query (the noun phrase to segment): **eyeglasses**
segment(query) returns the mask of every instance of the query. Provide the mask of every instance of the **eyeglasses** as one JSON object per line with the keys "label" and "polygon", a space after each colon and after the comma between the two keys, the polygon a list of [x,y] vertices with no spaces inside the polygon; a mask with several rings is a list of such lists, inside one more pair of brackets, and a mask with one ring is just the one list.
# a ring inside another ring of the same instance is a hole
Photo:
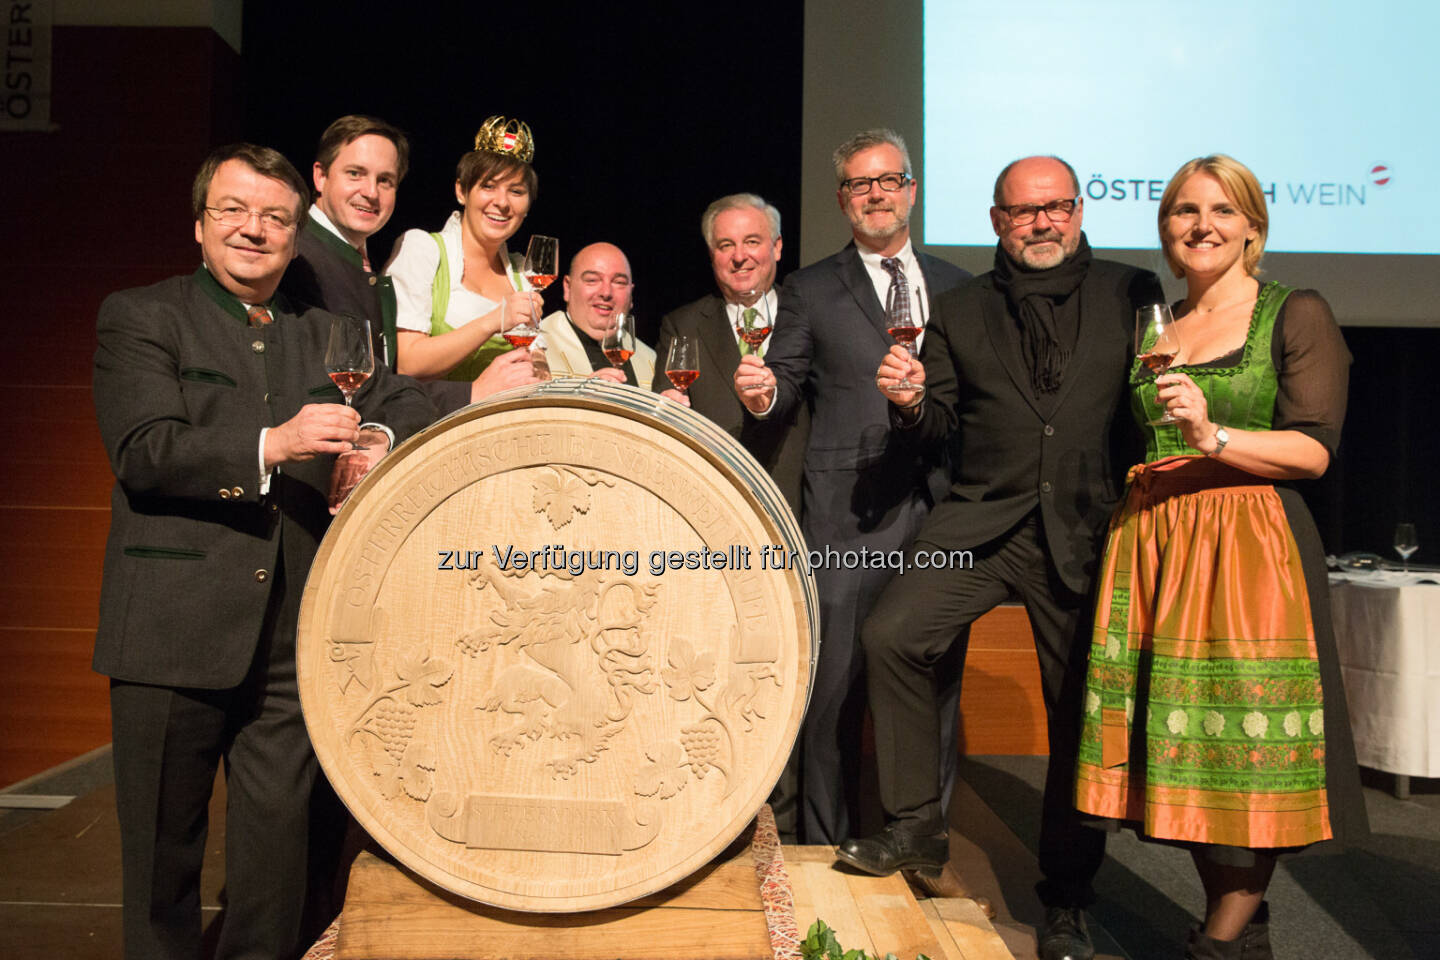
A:
{"label": "eyeglasses", "polygon": [[1032,204],[1020,204],[996,207],[1005,212],[1013,226],[1022,226],[1034,222],[1041,211],[1045,213],[1048,219],[1054,222],[1068,222],[1076,206],[1082,201],[1078,196],[1072,199],[1054,200],[1042,205]]}
{"label": "eyeglasses", "polygon": [[889,173],[874,177],[854,177],[841,182],[840,187],[853,196],[861,196],[869,193],[873,184],[877,184],[886,192],[896,192],[912,180],[909,176],[899,173]]}
{"label": "eyeglasses", "polygon": [[294,222],[284,216],[272,212],[255,210],[245,207],[232,205],[223,207],[208,206],[204,208],[217,223],[227,227],[240,227],[246,225],[252,216],[258,217],[263,227],[286,232],[294,227]]}

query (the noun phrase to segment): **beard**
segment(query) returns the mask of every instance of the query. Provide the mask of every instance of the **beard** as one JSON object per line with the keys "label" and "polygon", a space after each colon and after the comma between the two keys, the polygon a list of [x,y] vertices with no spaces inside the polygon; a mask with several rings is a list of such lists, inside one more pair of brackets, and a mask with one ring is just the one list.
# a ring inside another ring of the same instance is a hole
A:
{"label": "beard", "polygon": [[1073,254],[1078,247],[1078,234],[1074,243],[1068,245],[1063,235],[1056,230],[1052,229],[1042,234],[1033,234],[1021,244],[1018,251],[1011,256],[1019,263],[1030,270],[1044,270],[1056,267]]}
{"label": "beard", "polygon": [[[856,232],[862,236],[877,240],[887,240],[897,235],[908,227],[909,209],[902,214],[893,203],[883,203],[865,207],[858,216],[852,214],[851,221]],[[881,225],[872,225],[868,218],[874,213],[887,211],[893,215],[893,219]]]}

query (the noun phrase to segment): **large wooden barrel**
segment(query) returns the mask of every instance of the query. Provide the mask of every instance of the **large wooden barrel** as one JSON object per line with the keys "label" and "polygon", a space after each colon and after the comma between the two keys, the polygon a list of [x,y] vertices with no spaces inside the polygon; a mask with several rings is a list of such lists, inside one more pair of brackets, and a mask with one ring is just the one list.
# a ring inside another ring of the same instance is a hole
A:
{"label": "large wooden barrel", "polygon": [[526,911],[578,911],[612,906],[662,889],[702,867],[745,828],[778,779],[804,715],[818,639],[818,610],[799,527],[773,482],[734,439],[694,412],[644,391],[590,380],[546,383],[471,407],[423,431],[385,459],[363,482],[331,526],[306,583],[298,633],[298,673],[304,716],[325,774],[363,827],[400,862],[435,884],[476,901]]}

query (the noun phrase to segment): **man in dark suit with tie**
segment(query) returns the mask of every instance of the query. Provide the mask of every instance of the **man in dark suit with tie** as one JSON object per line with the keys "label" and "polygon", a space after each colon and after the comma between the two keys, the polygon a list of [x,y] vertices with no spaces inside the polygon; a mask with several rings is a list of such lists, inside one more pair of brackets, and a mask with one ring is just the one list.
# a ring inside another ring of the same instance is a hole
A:
{"label": "man in dark suit with tie", "polygon": [[952,444],[952,487],[916,537],[915,551],[971,551],[967,569],[912,569],[890,583],[863,627],[884,809],[890,824],[878,835],[844,842],[837,856],[860,869],[883,875],[898,869],[939,870],[949,855],[934,748],[939,734],[934,688],[938,662],[957,648],[956,632],[1007,598],[1024,602],[1034,635],[1048,720],[1050,753],[1040,839],[1041,899],[1048,909],[1038,948],[1042,960],[1088,960],[1094,953],[1082,915],[1104,852],[1104,834],[1079,823],[1073,808],[1073,781],[1092,588],[1103,533],[1118,498],[1119,474],[1131,462],[1114,442],[1130,364],[1135,309],[1164,298],[1154,274],[1094,257],[1082,232],[1083,202],[1073,168],[1055,157],[1028,157],[1010,164],[997,178],[990,218],[999,240],[994,270],[937,300],[921,365],[899,350],[886,356],[875,379],[882,392],[907,375],[927,390],[886,392],[899,432],[921,449]]}
{"label": "man in dark suit with tie", "polygon": [[[396,336],[396,301],[392,278],[375,272],[367,241],[386,225],[394,212],[399,186],[408,169],[409,143],[403,132],[380,118],[349,114],[334,121],[320,137],[312,172],[315,198],[297,241],[297,257],[281,280],[281,289],[293,302],[369,319],[374,340],[376,360],[394,369]],[[442,415],[451,413],[492,392],[535,381],[528,356],[521,351],[503,355],[473,383],[438,380],[421,384]]]}
{"label": "man in dark suit with tie", "polygon": [[[296,231],[303,228],[305,180],[277,151],[237,143],[211,153],[196,178],[191,198],[203,264],[194,274],[109,296],[99,314],[94,390],[99,427],[115,475],[94,667],[111,678],[113,745],[123,866],[125,949],[127,957],[199,958],[201,951],[199,877],[206,844],[208,802],[217,768],[223,761],[227,777],[226,918],[217,948],[218,957],[291,957],[304,949],[310,793],[320,773],[301,717],[295,668],[295,636],[302,586],[329,519],[327,497],[336,454],[378,459],[389,445],[430,422],[434,409],[415,383],[379,365],[348,407],[327,375],[324,360],[333,315],[317,310],[298,312],[276,287],[294,255]],[[386,424],[362,424],[362,413]]]}
{"label": "man in dark suit with tie", "polygon": [[784,284],[771,345],[764,358],[744,356],[733,378],[737,395],[754,416],[786,418],[803,405],[812,415],[804,462],[804,532],[810,549],[830,558],[815,569],[821,609],[822,640],[810,705],[800,736],[803,841],[833,844],[849,834],[859,780],[860,732],[864,709],[863,664],[858,638],[860,624],[895,570],[874,558],[907,548],[933,503],[930,479],[941,458],[919,456],[894,435],[887,401],[874,391],[875,366],[891,344],[884,305],[902,303],[923,323],[934,299],[969,277],[963,270],[913,249],[908,221],[918,190],[903,139],[892,130],[869,130],[851,137],[834,152],[838,205],[851,223],[854,242],[836,254],[790,275]]}
{"label": "man in dark suit with tie", "polygon": [[[744,193],[725,196],[708,205],[700,222],[716,284],[716,291],[667,314],[661,321],[653,390],[697,410],[735,437],[771,475],[797,516],[801,515],[801,469],[809,417],[802,405],[790,417],[761,420],[747,416],[731,382],[743,352],[763,356],[770,343],[768,339],[752,348],[740,339],[739,331],[748,322],[752,330],[771,329],[779,303],[774,278],[783,247],[779,211],[756,194]],[[664,372],[664,363],[671,341],[678,335],[688,336],[697,343],[700,375],[685,396],[672,388]]]}

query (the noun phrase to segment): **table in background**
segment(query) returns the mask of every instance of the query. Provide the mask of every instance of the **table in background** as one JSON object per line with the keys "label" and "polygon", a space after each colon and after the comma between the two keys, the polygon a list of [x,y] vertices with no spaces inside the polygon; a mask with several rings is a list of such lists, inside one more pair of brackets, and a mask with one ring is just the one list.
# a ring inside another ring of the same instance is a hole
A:
{"label": "table in background", "polygon": [[1335,632],[1359,764],[1397,775],[1396,797],[1408,798],[1410,776],[1440,777],[1440,586],[1391,572],[1331,574],[1331,600]]}

